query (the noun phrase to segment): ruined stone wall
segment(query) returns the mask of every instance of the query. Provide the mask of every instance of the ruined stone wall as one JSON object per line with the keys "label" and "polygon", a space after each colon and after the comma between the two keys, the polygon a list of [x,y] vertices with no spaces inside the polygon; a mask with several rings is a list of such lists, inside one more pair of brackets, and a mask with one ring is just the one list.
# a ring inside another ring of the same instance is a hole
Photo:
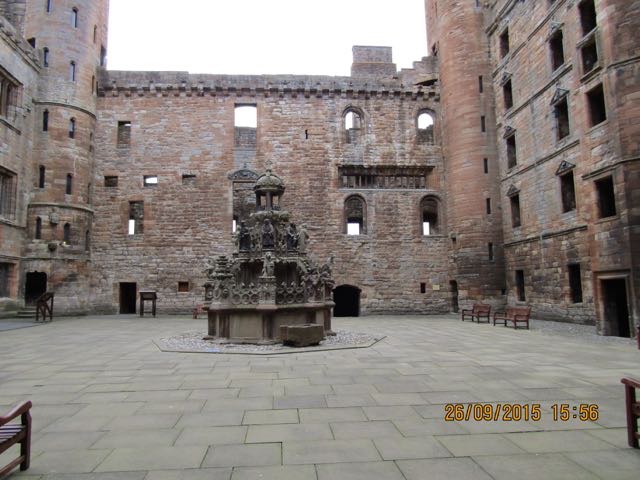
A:
{"label": "ruined stone wall", "polygon": [[[442,161],[439,146],[416,144],[416,117],[426,108],[438,115],[435,88],[401,86],[401,81],[391,79],[375,83],[335,77],[246,77],[191,75],[177,72],[159,73],[105,72],[98,107],[98,123],[96,139],[95,212],[92,251],[95,273],[93,306],[104,311],[117,311],[119,282],[135,282],[139,289],[158,290],[160,311],[186,311],[203,300],[203,260],[232,251],[232,183],[228,176],[236,170],[235,146],[234,106],[256,104],[258,117],[255,158],[247,157],[247,168],[262,172],[269,164],[287,185],[282,208],[289,210],[295,223],[305,224],[310,235],[309,253],[318,263],[333,255],[336,284],[350,284],[362,289],[361,313],[390,312],[440,312],[449,310],[449,293],[444,289],[448,242],[444,235],[422,236],[420,201],[429,192],[446,201],[441,189]],[[386,166],[421,166],[430,165],[428,188],[416,188],[405,179],[384,188],[343,186],[338,169],[339,165]],[[344,200],[355,193],[366,201],[366,235],[348,236],[345,231]],[[363,114],[363,126],[358,142],[348,144],[343,115],[351,107]],[[127,227],[130,201],[144,201],[144,234],[128,235]],[[131,121],[131,146],[117,148],[117,124],[124,121]],[[143,186],[144,175],[158,175],[158,186]],[[106,187],[104,176],[118,177],[118,187]],[[177,292],[178,282],[189,282],[190,292]],[[184,174],[197,176],[185,185],[181,179]],[[420,283],[426,283],[426,293],[420,293]]]}
{"label": "ruined stone wall", "polygon": [[[594,324],[602,309],[598,302],[599,272],[608,275],[615,271],[624,276],[635,270],[631,255],[630,228],[636,221],[629,216],[630,203],[628,182],[635,176],[624,172],[636,169],[623,163],[638,161],[637,132],[638,104],[637,41],[630,40],[638,26],[637,15],[632,15],[632,2],[595,1],[597,27],[591,32],[585,33],[580,18],[579,1],[519,2],[504,0],[490,3],[487,16],[487,28],[491,50],[493,87],[496,99],[497,142],[500,160],[507,281],[510,302],[517,303],[514,271],[523,269],[525,276],[526,300],[540,316]],[[600,219],[595,181],[611,175],[614,185],[616,215]],[[594,125],[588,95],[601,84],[603,89],[607,118]],[[569,291],[568,266],[572,262],[581,267],[583,302],[573,303]],[[569,172],[574,176],[576,207],[565,212],[563,207],[561,177]],[[567,103],[569,134],[560,139],[556,105],[564,99]],[[586,69],[582,60],[582,48],[592,42],[596,43],[598,60],[594,69]],[[564,60],[559,66],[552,63],[552,37],[561,34]],[[520,200],[521,226],[513,227],[510,200],[516,194]],[[515,134],[517,158],[516,165],[509,165],[506,138]],[[512,87],[513,107],[506,105],[505,85],[509,81]],[[508,54],[501,51],[504,36],[508,36]],[[630,305],[632,313],[638,309]]]}
{"label": "ruined stone wall", "polygon": [[6,284],[0,297],[0,311],[17,309],[20,305],[19,287],[22,250],[27,222],[28,193],[33,182],[31,166],[33,134],[33,100],[37,87],[38,64],[32,48],[27,44],[16,29],[4,18],[0,18],[0,72],[5,90],[10,84],[13,93],[2,104],[0,115],[0,173],[2,177],[2,210],[0,210],[0,262]]}

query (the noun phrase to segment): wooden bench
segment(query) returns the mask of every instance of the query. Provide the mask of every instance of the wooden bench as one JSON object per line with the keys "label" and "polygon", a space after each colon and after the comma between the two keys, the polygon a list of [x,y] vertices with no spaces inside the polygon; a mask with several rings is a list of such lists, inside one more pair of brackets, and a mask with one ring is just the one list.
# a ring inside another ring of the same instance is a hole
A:
{"label": "wooden bench", "polygon": [[197,304],[193,309],[192,313],[193,319],[197,319],[199,314],[205,315],[207,314],[207,310],[203,304]]}
{"label": "wooden bench", "polygon": [[632,378],[622,378],[621,381],[625,386],[626,415],[627,423],[628,443],[631,448],[640,448],[639,445],[640,434],[638,432],[638,420],[640,417],[640,402],[636,396],[636,389],[640,389],[640,380]]}
{"label": "wooden bench", "polygon": [[[31,430],[31,416],[29,411],[32,406],[31,401],[27,401],[17,405],[5,416],[0,416],[0,454],[7,450],[15,444],[20,443],[20,455],[0,470],[0,478],[4,476],[17,466],[20,465],[20,470],[24,471],[29,468],[30,458]],[[9,423],[20,415],[21,417],[21,423]]]}
{"label": "wooden bench", "polygon": [[46,322],[48,316],[51,322],[53,318],[54,292],[46,292],[37,299],[36,304],[36,322],[40,322],[40,316],[42,316],[42,322]]}
{"label": "wooden bench", "polygon": [[481,318],[486,318],[487,323],[490,323],[490,319],[491,305],[487,304],[478,303],[473,305],[472,309],[463,309],[461,313],[461,318],[463,322],[466,317],[471,317],[471,321],[477,321],[479,324]]}
{"label": "wooden bench", "polygon": [[512,322],[515,330],[518,323],[525,323],[528,330],[529,328],[529,322],[531,307],[507,307],[506,312],[495,312],[493,319],[493,324],[495,327],[496,323],[503,323],[506,327],[508,322]]}

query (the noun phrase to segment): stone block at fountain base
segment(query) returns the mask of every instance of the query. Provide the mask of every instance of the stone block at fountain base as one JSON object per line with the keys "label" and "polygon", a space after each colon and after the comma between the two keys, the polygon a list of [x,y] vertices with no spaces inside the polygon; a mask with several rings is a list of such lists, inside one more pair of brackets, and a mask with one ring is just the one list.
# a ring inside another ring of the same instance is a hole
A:
{"label": "stone block at fountain base", "polygon": [[324,339],[324,329],[323,325],[313,324],[305,324],[303,325],[285,325],[280,327],[280,335],[283,345],[286,345],[296,347],[303,347],[317,345]]}

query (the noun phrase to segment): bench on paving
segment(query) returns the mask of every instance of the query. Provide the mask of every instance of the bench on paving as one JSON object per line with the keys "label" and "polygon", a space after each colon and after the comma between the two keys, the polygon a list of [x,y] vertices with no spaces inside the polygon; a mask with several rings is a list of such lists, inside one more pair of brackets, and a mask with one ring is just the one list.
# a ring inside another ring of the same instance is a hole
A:
{"label": "bench on paving", "polygon": [[491,305],[481,303],[477,303],[473,305],[472,309],[463,309],[461,313],[461,318],[463,322],[466,317],[470,317],[472,322],[476,320],[479,324],[481,318],[486,318],[487,323],[489,323],[490,319]]}
{"label": "bench on paving", "polygon": [[624,384],[625,391],[626,411],[628,442],[629,446],[633,448],[640,448],[639,445],[640,434],[638,432],[638,421],[640,417],[640,400],[637,399],[636,394],[636,389],[640,389],[640,380],[632,378],[622,378],[620,382]]}
{"label": "bench on paving", "polygon": [[493,324],[495,327],[496,323],[501,323],[507,326],[507,322],[512,322],[515,330],[518,323],[525,323],[528,330],[529,328],[529,321],[530,317],[531,307],[507,307],[506,312],[495,312],[493,319]]}
{"label": "bench on paving", "polygon": [[197,304],[193,309],[192,313],[192,317],[193,319],[197,319],[199,314],[200,315],[205,315],[207,314],[207,310],[203,304]]}
{"label": "bench on paving", "polygon": [[[0,469],[0,478],[4,476],[14,468],[19,465],[22,471],[29,469],[30,457],[31,429],[31,416],[29,411],[32,406],[31,401],[27,401],[17,405],[7,414],[0,417],[0,454],[4,452],[14,445],[20,443],[20,455],[5,466]],[[20,416],[21,418],[21,423],[8,423]]]}

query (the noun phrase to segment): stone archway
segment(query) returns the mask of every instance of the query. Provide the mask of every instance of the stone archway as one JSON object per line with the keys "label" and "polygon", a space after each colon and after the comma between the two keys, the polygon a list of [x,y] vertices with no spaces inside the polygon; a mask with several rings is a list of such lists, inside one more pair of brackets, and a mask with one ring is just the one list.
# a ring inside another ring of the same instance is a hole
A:
{"label": "stone archway", "polygon": [[335,304],[333,315],[335,317],[356,317],[360,315],[360,298],[361,290],[357,287],[350,285],[340,285],[333,290],[333,297]]}
{"label": "stone archway", "polygon": [[35,305],[37,299],[47,291],[47,274],[43,272],[26,272],[25,291],[25,305]]}

